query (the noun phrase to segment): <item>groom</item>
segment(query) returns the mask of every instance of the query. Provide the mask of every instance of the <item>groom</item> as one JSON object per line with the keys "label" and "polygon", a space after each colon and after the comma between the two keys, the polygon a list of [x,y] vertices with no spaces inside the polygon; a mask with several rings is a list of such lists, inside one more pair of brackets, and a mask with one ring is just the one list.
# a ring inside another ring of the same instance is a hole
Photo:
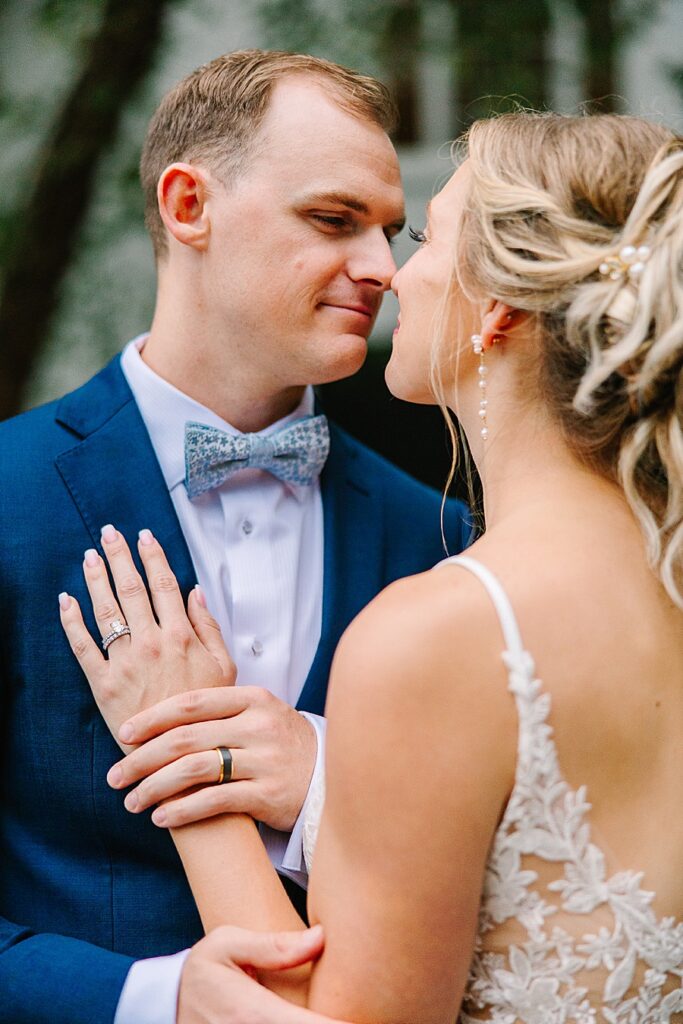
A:
{"label": "groom", "polygon": [[[151,332],[136,339],[95,378],[64,399],[0,425],[0,758],[0,1024],[158,1024],[176,1021],[176,991],[182,963],[171,955],[201,938],[201,925],[172,842],[144,816],[129,815],[104,778],[119,754],[61,632],[56,595],[67,590],[89,609],[80,569],[84,550],[100,549],[100,528],[111,522],[130,539],[148,527],[163,545],[185,595],[198,580],[238,666],[238,681],[256,686],[268,756],[254,792],[275,796],[272,814],[256,807],[275,866],[303,883],[297,819],[324,746],[323,708],[332,653],[343,630],[359,610],[393,579],[428,568],[442,557],[438,497],[321,419],[310,385],[343,378],[362,366],[366,339],[395,269],[389,244],[404,222],[399,168],[388,136],[392,106],[379,83],[327,62],[297,55],[247,51],[219,58],[190,75],[164,98],[150,125],[141,163],[148,226],[158,262],[158,296]],[[282,480],[266,455],[286,435],[271,436],[306,417],[294,432],[300,463]],[[465,546],[463,507],[448,503],[445,528],[451,553]],[[312,469],[306,434],[313,423],[329,455]],[[242,461],[228,467],[216,451],[238,435]],[[134,691],[120,721],[141,708]],[[221,432],[200,443],[207,426]],[[230,785],[221,789],[229,811]]]}

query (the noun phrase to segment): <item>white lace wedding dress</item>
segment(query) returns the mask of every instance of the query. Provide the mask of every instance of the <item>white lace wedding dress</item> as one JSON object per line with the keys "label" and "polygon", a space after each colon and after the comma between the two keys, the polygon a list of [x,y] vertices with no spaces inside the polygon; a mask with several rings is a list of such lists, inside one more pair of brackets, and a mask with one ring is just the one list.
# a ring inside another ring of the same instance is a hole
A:
{"label": "white lace wedding dress", "polygon": [[[605,854],[592,841],[586,787],[572,790],[561,774],[549,719],[551,700],[535,676],[534,662],[523,646],[512,607],[499,581],[476,560],[461,556],[442,561],[460,565],[477,575],[489,593],[501,620],[506,647],[502,655],[509,672],[509,688],[516,701],[519,718],[518,756],[514,788],[495,836],[486,869],[477,940],[459,1020],[461,1024],[673,1024],[683,1021],[683,922],[656,917],[651,905],[655,894],[641,887],[642,872],[622,871],[607,876]],[[325,794],[320,787],[308,797],[304,827],[304,853],[310,865]]]}

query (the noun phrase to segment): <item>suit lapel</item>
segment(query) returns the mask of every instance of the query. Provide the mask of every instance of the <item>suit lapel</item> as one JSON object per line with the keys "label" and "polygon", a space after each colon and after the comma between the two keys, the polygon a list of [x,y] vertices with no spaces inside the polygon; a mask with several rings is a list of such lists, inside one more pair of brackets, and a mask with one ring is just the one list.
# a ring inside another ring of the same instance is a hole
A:
{"label": "suit lapel", "polygon": [[354,617],[377,593],[383,584],[384,512],[377,488],[359,451],[339,428],[330,423],[331,441],[330,454],[321,478],[324,524],[324,558],[321,639],[311,668],[297,705],[298,709],[323,714],[329,673],[333,655],[342,633]]}
{"label": "suit lapel", "polygon": [[89,383],[63,400],[57,411],[57,419],[82,437],[79,443],[56,458],[56,465],[92,537],[94,546],[101,552],[100,528],[110,521],[125,535],[140,569],[135,542],[139,529],[150,528],[163,546],[185,596],[196,581],[192,561],[161,471],[141,416],[120,368],[118,358]]}

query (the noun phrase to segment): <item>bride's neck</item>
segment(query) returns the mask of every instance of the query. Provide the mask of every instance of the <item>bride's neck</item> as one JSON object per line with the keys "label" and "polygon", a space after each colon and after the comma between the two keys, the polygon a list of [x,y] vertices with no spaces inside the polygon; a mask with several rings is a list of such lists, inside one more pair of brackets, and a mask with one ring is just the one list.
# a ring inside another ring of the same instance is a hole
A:
{"label": "bride's neck", "polygon": [[618,486],[583,463],[567,444],[559,427],[544,414],[527,409],[518,411],[514,418],[490,426],[487,441],[481,439],[478,423],[464,425],[483,487],[485,520],[487,531],[508,519],[528,517],[530,521],[552,515],[552,510],[562,509],[566,512],[603,506],[608,510],[615,503],[626,507],[625,497]]}

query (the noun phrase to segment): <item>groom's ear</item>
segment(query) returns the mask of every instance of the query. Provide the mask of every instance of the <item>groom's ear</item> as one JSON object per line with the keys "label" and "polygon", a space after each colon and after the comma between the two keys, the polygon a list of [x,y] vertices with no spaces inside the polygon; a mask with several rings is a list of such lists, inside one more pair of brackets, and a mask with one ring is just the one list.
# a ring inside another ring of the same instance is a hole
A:
{"label": "groom's ear", "polygon": [[490,305],[483,317],[480,331],[483,349],[486,350],[496,343],[509,341],[516,329],[528,319],[528,313],[499,300],[492,300]]}
{"label": "groom's ear", "polygon": [[200,251],[206,250],[209,234],[209,222],[206,209],[206,201],[208,190],[206,176],[201,169],[193,165],[182,163],[170,164],[162,173],[157,184],[157,194],[160,216],[168,232],[178,242]]}

